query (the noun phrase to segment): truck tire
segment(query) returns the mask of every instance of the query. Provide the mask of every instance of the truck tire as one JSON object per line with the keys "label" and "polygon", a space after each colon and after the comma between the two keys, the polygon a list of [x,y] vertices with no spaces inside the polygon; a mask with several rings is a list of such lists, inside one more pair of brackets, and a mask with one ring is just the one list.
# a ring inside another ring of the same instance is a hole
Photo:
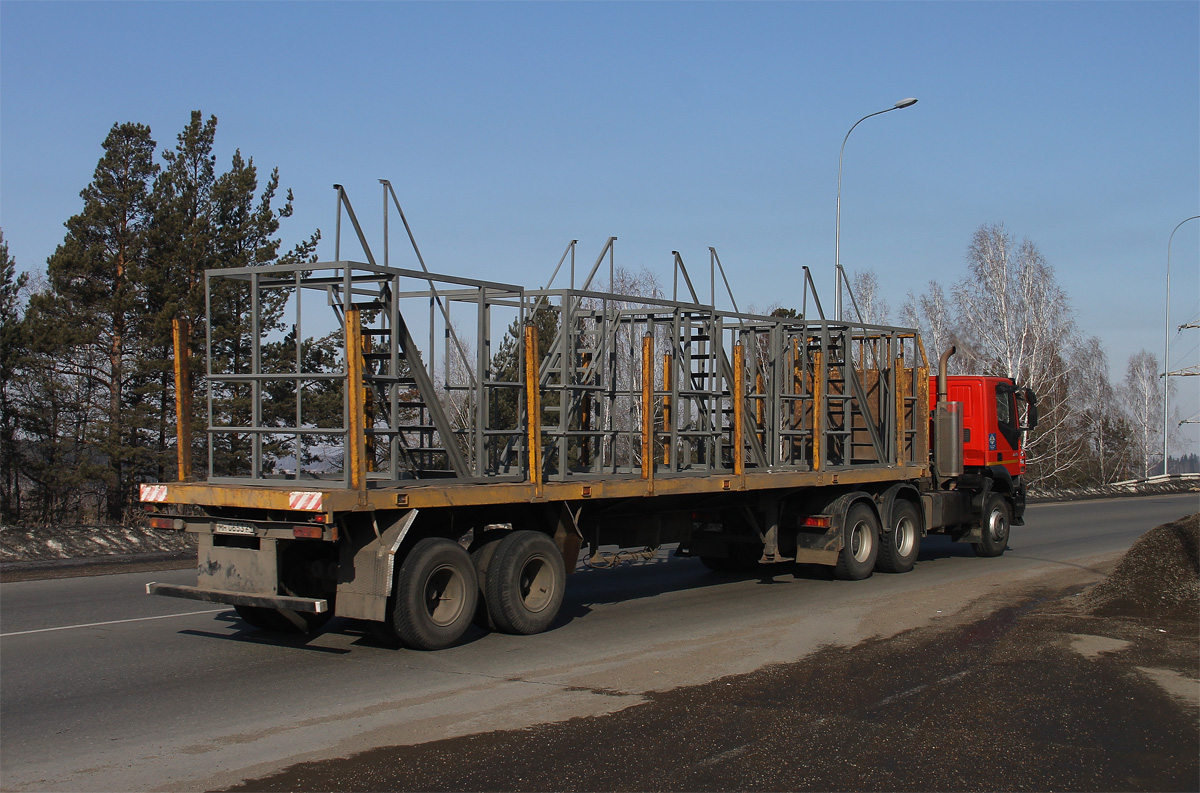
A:
{"label": "truck tire", "polygon": [[523,530],[513,532],[498,542],[487,566],[485,588],[485,597],[489,619],[497,630],[511,634],[528,635],[545,631],[556,618],[565,593],[566,571],[562,555],[551,538],[542,532]]}
{"label": "truck tire", "polygon": [[487,606],[486,585],[488,568],[503,535],[483,542],[470,552],[470,557],[475,569],[478,582],[479,595],[473,620],[476,625],[486,630],[496,630],[496,627],[488,612]]}
{"label": "truck tire", "polygon": [[300,634],[312,632],[324,625],[333,615],[329,612],[319,613],[301,612],[253,606],[235,605],[234,609],[242,620],[253,627],[270,632]]}
{"label": "truck tire", "polygon": [[478,598],[478,585],[474,566],[465,549],[457,543],[441,538],[425,538],[416,543],[401,564],[397,576],[393,601],[392,623],[396,636],[407,647],[420,650],[444,649],[459,640],[472,623]]}
{"label": "truck tire", "polygon": [[981,529],[981,542],[971,544],[975,554],[982,557],[997,557],[1003,554],[1007,547],[1011,528],[1011,513],[1009,505],[1003,496],[997,493],[992,493],[988,497],[984,511]]}
{"label": "truck tire", "polygon": [[880,537],[879,551],[875,569],[882,572],[893,573],[902,573],[910,571],[915,564],[919,551],[921,536],[919,512],[911,502],[904,500],[896,500],[893,505],[890,520],[890,530],[882,533]]}
{"label": "truck tire", "polygon": [[843,525],[843,547],[838,556],[834,572],[836,577],[843,580],[860,580],[870,577],[874,569],[879,549],[879,521],[873,509],[863,501],[857,501],[847,511]]}

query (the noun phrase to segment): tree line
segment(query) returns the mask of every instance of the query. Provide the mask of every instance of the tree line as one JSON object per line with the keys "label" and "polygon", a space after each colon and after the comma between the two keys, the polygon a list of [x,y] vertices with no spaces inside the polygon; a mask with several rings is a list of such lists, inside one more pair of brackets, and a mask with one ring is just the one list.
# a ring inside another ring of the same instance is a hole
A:
{"label": "tree line", "polygon": [[[32,282],[25,273],[18,276],[1,234],[0,391],[0,508],[5,523],[77,522],[88,519],[119,522],[135,507],[138,482],[173,478],[175,421],[172,321],[179,320],[187,330],[188,355],[201,355],[207,322],[211,325],[215,354],[233,358],[245,354],[246,340],[231,330],[245,307],[238,292],[212,294],[206,317],[205,268],[254,266],[314,260],[319,230],[285,251],[278,235],[282,221],[292,215],[293,195],[289,189],[280,202],[278,169],[262,180],[253,159],[236,150],[225,170],[219,172],[214,147],[218,118],[195,111],[171,148],[158,152],[149,127],[138,123],[114,123],[102,145],[103,151],[91,180],[81,192],[82,210],[65,221],[66,236],[47,262],[44,276]],[[201,385],[194,366],[189,393]]]}
{"label": "tree line", "polygon": [[[65,222],[65,238],[47,261],[44,275],[19,274],[0,233],[0,509],[4,524],[128,520],[139,482],[174,479],[176,413],[171,323],[179,321],[186,330],[188,354],[202,361],[206,332],[212,337],[213,370],[238,371],[251,346],[238,320],[247,309],[244,290],[216,291],[205,298],[205,269],[314,261],[320,234],[316,229],[286,250],[280,236],[281,223],[292,215],[293,193],[280,193],[278,169],[262,180],[255,162],[236,149],[225,170],[218,170],[214,148],[218,119],[195,110],[172,148],[159,151],[148,126],[136,123],[113,124],[90,182],[81,192],[83,209]],[[1107,354],[1098,338],[1084,335],[1075,324],[1069,297],[1036,245],[998,225],[984,225],[976,231],[967,249],[965,273],[948,288],[932,280],[922,294],[909,293],[899,309],[898,324],[919,328],[930,361],[953,344],[952,371],[1009,377],[1037,392],[1041,419],[1027,443],[1033,489],[1105,484],[1161,471],[1162,385],[1156,356],[1144,350],[1129,358],[1123,381],[1109,382]],[[892,318],[874,273],[865,270],[850,278],[855,309],[865,323],[888,324]],[[318,368],[336,365],[337,347],[327,339],[303,343]],[[211,451],[219,467],[239,468],[250,450],[232,445]],[[262,305],[259,313],[268,329],[287,333],[277,311]],[[202,366],[193,366],[187,394],[204,390]],[[249,409],[231,396],[222,408],[231,416]],[[514,350],[504,348],[494,364],[499,370]],[[195,455],[209,455],[200,432]],[[284,336],[280,349],[293,349],[296,339]]]}
{"label": "tree line", "polygon": [[[1082,333],[1075,322],[1070,298],[1036,244],[1027,238],[1019,239],[1002,224],[984,224],[974,232],[966,253],[966,272],[948,288],[931,280],[922,294],[908,293],[899,310],[899,324],[918,328],[931,362],[952,345],[958,353],[950,359],[950,372],[1008,377],[1035,390],[1039,403],[1039,423],[1027,439],[1028,475],[1034,489],[1083,487],[1145,477],[1162,472],[1163,381],[1156,355],[1143,349],[1129,358],[1122,381],[1110,381],[1108,356],[1099,338]],[[871,271],[857,272],[849,281],[866,322],[888,323],[890,310]]]}

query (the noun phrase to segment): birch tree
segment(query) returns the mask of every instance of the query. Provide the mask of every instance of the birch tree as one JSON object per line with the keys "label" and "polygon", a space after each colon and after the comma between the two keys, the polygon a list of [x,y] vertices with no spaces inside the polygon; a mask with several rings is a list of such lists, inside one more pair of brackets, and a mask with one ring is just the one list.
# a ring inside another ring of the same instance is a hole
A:
{"label": "birch tree", "polygon": [[885,325],[890,321],[890,304],[883,298],[876,273],[870,269],[863,271],[855,271],[847,283],[848,294],[845,302],[858,308],[858,319],[865,324]]}
{"label": "birch tree", "polygon": [[1132,474],[1132,464],[1129,441],[1131,430],[1120,400],[1108,377],[1108,359],[1100,340],[1094,336],[1086,339],[1076,348],[1075,357],[1077,363],[1075,375],[1072,379],[1069,399],[1077,417],[1077,430],[1074,434],[1083,448],[1084,458],[1081,463],[1078,478],[1073,484],[1105,484],[1127,478]]}
{"label": "birch tree", "polygon": [[967,254],[968,274],[952,288],[964,366],[979,374],[1007,377],[1034,390],[1039,398],[1040,424],[1028,439],[1027,455],[1033,479],[1051,479],[1072,469],[1080,460],[1079,448],[1070,435],[1072,412],[1068,397],[1078,336],[1068,296],[1058,283],[1052,269],[1034,243],[1027,239],[1019,241],[1001,224],[983,225],[975,233]]}
{"label": "birch tree", "polygon": [[[919,296],[910,291],[901,307],[899,320],[902,325],[915,328],[919,331],[931,367],[936,367],[936,363],[943,352],[956,342],[952,309],[941,284],[934,280],[929,280],[927,291]],[[962,371],[961,358],[953,357],[948,361],[948,370],[954,374]]]}
{"label": "birch tree", "polygon": [[1132,427],[1132,447],[1136,466],[1143,479],[1161,471],[1162,464],[1163,388],[1159,364],[1155,355],[1147,350],[1141,350],[1130,357],[1121,389],[1121,394],[1127,409]]}

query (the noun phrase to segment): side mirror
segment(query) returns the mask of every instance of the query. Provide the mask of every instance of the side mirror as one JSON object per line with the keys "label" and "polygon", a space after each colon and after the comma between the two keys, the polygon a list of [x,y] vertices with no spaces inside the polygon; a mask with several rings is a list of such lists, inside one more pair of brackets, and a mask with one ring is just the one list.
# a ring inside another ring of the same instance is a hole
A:
{"label": "side mirror", "polygon": [[1033,429],[1037,426],[1038,420],[1037,399],[1035,393],[1029,388],[1017,389],[1017,395],[1019,403],[1023,403],[1023,410],[1021,404],[1018,405],[1018,413],[1020,417],[1019,429],[1023,431],[1029,431]]}

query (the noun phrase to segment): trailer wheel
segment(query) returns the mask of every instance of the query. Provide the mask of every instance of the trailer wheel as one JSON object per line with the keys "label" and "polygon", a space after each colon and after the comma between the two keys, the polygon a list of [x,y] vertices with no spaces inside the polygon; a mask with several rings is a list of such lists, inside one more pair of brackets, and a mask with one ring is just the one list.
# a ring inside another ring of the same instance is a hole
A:
{"label": "trailer wheel", "polygon": [[487,572],[493,557],[502,537],[485,541],[470,552],[470,557],[476,572],[478,583],[479,596],[473,620],[476,625],[487,630],[496,630],[496,626],[488,613],[486,591]]}
{"label": "trailer wheel", "polygon": [[875,567],[878,571],[892,573],[902,573],[910,571],[915,564],[919,550],[921,537],[919,528],[920,516],[914,505],[910,501],[896,500],[893,505],[890,530],[881,534],[879,552]]}
{"label": "trailer wheel", "polygon": [[403,561],[397,574],[392,614],[392,625],[396,635],[403,644],[413,649],[434,650],[447,647],[459,640],[471,624],[478,597],[478,585],[474,567],[468,554],[459,544],[443,538],[426,538],[416,543]]}
{"label": "trailer wheel", "polygon": [[976,555],[983,557],[997,557],[1003,554],[1007,547],[1011,526],[1011,513],[1010,508],[1004,497],[996,493],[992,493],[988,498],[983,516],[983,523],[981,527],[981,542],[971,544]]}
{"label": "trailer wheel", "polygon": [[253,606],[235,605],[234,609],[242,620],[253,627],[269,632],[288,633],[309,633],[323,626],[333,615],[329,612],[320,613],[302,612]]}
{"label": "trailer wheel", "polygon": [[542,532],[523,530],[513,532],[498,542],[487,566],[485,589],[488,616],[497,630],[513,634],[526,635],[546,631],[557,615],[565,593],[566,571],[562,555],[551,538]]}
{"label": "trailer wheel", "polygon": [[864,502],[859,501],[853,504],[847,512],[843,525],[843,547],[839,554],[835,568],[835,577],[845,580],[860,580],[870,577],[874,569],[879,549],[879,521],[873,509]]}

